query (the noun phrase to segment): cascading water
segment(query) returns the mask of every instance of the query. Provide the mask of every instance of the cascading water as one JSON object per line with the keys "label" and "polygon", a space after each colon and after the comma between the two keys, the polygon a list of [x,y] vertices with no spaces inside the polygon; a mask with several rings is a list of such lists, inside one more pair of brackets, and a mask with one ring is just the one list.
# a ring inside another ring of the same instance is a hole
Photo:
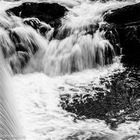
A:
{"label": "cascading water", "polygon": [[[17,121],[18,116],[14,105],[13,91],[11,81],[11,76],[9,74],[8,70],[7,65],[4,61],[3,55],[1,50],[0,52],[0,66],[1,64],[0,73],[1,82],[0,85],[0,139],[16,139],[21,137],[22,131],[18,121]],[[6,84],[8,83],[9,85]]]}
{"label": "cascading water", "polygon": [[[103,65],[111,63],[112,60],[115,55],[115,52],[113,47],[109,42],[109,41],[105,39],[103,30],[101,33],[98,29],[95,33],[91,33],[96,29],[90,29],[91,34],[87,34],[88,31],[84,30],[84,29],[80,32],[76,30],[75,29],[75,33],[72,33],[67,37],[61,40],[59,40],[53,39],[49,41],[48,38],[45,39],[30,27],[23,25],[18,27],[13,28],[8,31],[2,31],[4,35],[0,37],[2,38],[3,50],[4,54],[11,58],[11,55],[9,51],[8,53],[8,49],[14,54],[17,59],[14,61],[11,60],[10,63],[15,72],[19,72],[26,71],[30,72],[29,69],[31,69],[31,71],[41,71],[49,75],[57,75],[71,73],[77,71],[82,71],[82,70],[91,68],[96,67],[99,65],[103,66]],[[28,60],[30,60],[31,61],[27,64]],[[26,69],[26,64],[28,65]],[[17,61],[19,62],[14,62]]]}
{"label": "cascading water", "polygon": [[[60,103],[63,96],[69,96],[82,95],[83,97],[88,93],[82,89],[86,88],[90,91],[90,85],[92,84],[97,87],[107,90],[105,86],[100,84],[100,79],[108,77],[108,81],[110,81],[109,77],[114,74],[121,73],[124,69],[118,58],[116,49],[114,45],[118,45],[113,43],[114,34],[110,31],[108,35],[112,38],[112,42],[106,39],[106,35],[107,31],[103,28],[106,23],[103,20],[103,13],[114,8],[121,7],[132,3],[130,2],[109,2],[105,3],[97,2],[81,2],[81,4],[69,9],[69,12],[61,19],[62,25],[58,28],[55,36],[54,33],[54,28],[36,18],[25,18],[23,19],[10,14],[8,15],[2,11],[0,17],[0,44],[9,73],[11,75],[12,85],[15,102],[17,108],[18,120],[23,130],[22,136],[25,136],[27,140],[45,140],[43,139],[52,140],[92,140],[96,139],[119,140],[128,135],[132,135],[136,135],[138,131],[138,124],[134,131],[134,124],[129,125],[128,129],[121,129],[121,125],[116,131],[110,129],[109,126],[99,119],[77,119],[78,115],[71,111],[64,110]],[[6,10],[9,6],[8,2],[2,2],[6,4]],[[92,95],[96,94],[94,90],[88,94]]]}

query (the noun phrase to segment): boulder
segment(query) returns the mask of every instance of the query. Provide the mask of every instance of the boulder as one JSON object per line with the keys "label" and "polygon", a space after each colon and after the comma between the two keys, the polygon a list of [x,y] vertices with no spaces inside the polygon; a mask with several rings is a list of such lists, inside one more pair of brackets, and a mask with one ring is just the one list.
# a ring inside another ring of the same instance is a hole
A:
{"label": "boulder", "polygon": [[139,64],[140,60],[140,24],[140,3],[136,3],[138,4],[129,5],[122,8],[121,8],[114,10],[110,11],[112,12],[108,12],[104,15],[104,19],[108,24],[109,22],[110,27],[113,27],[118,33],[120,44],[122,48],[122,54],[124,55],[122,60],[128,64]]}
{"label": "boulder", "polygon": [[49,24],[53,27],[58,28],[61,23],[60,18],[62,18],[68,10],[67,8],[63,6],[56,3],[50,3],[42,2],[38,3],[32,2],[25,2],[20,5],[16,7],[9,9],[5,12],[10,13],[12,13],[22,18],[35,17],[39,19],[40,21],[44,21],[45,23]]}
{"label": "boulder", "polygon": [[140,3],[135,4],[126,6],[124,6],[124,7],[113,10],[111,12],[107,12],[104,16],[104,20],[108,22],[108,23],[112,23],[116,24],[125,25],[125,24],[127,25],[129,23],[133,23],[133,22],[135,23],[140,21]]}

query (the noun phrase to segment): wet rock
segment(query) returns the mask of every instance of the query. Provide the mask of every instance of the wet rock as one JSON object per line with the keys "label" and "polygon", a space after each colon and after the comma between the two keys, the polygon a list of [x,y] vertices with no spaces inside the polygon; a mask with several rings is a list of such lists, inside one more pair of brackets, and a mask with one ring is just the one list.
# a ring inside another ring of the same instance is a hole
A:
{"label": "wet rock", "polygon": [[55,28],[53,28],[48,24],[44,23],[46,22],[42,22],[37,18],[25,18],[23,21],[24,24],[30,26],[34,29],[40,34],[49,40],[53,37],[54,29]]}
{"label": "wet rock", "polygon": [[104,19],[106,21],[109,23],[113,23],[123,25],[127,25],[129,23],[136,22],[140,20],[140,13],[139,15],[140,11],[140,3],[136,3],[138,4],[129,5],[122,8],[120,8],[113,10],[112,11],[105,14]]}
{"label": "wet rock", "polygon": [[120,42],[122,49],[122,54],[124,54],[124,56],[122,60],[122,61],[131,65],[133,64],[134,65],[139,65],[140,60],[139,55],[140,57],[140,26],[129,26],[131,27],[127,27],[120,29],[118,29],[119,34]]}
{"label": "wet rock", "polygon": [[45,21],[43,22],[47,23],[56,28],[61,24],[60,18],[62,18],[68,10],[63,6],[60,5],[56,3],[50,3],[42,2],[38,3],[32,2],[25,2],[18,6],[10,9],[6,11],[8,12],[6,13],[11,13],[11,12],[17,16],[24,18],[31,17],[35,17],[42,21]]}
{"label": "wet rock", "polygon": [[[96,87],[92,84],[89,85],[91,90],[89,91],[85,90],[87,86],[83,87],[82,88],[83,89],[81,93],[76,93],[72,96],[71,97],[67,90],[67,96],[66,96],[62,94],[61,97],[61,107],[69,112],[75,113],[76,114],[78,119],[84,116],[89,119],[92,118],[96,118],[105,120],[106,124],[110,126],[111,129],[116,129],[118,125],[125,122],[126,121],[138,121],[140,117],[140,101],[139,103],[140,95],[140,79],[137,78],[138,69],[136,68],[129,68],[124,71],[124,72],[117,74],[115,74],[110,77],[111,81],[107,81],[110,80],[106,77],[100,79],[100,84],[103,85],[107,86],[107,89],[105,89],[100,87]],[[62,92],[65,93],[65,90]]]}
{"label": "wet rock", "polygon": [[41,26],[40,20],[37,18],[25,18],[23,21],[23,22],[25,25],[29,25],[30,26],[36,30],[39,29],[40,25]]}
{"label": "wet rock", "polygon": [[[135,64],[139,65],[140,60],[139,56],[140,56],[140,19],[140,3],[136,3],[138,4],[129,5],[122,8],[119,8],[115,10],[110,11],[112,12],[107,12],[104,16],[104,20],[109,23],[110,28],[112,28],[112,27],[117,31],[119,38],[119,42],[122,49],[122,53],[124,56],[122,60],[123,62],[131,64]],[[111,41],[112,40],[107,34],[107,38]],[[113,33],[114,35],[116,34],[114,33]],[[113,32],[113,29],[112,30]]]}

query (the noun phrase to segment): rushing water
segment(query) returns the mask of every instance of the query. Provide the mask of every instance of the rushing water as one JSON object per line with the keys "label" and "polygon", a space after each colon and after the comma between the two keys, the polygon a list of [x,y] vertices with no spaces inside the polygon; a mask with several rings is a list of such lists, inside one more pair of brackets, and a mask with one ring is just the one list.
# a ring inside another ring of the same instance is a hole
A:
{"label": "rushing water", "polygon": [[[16,108],[17,120],[21,131],[22,129],[21,139],[34,140],[103,140],[140,139],[139,132],[139,122],[131,121],[127,121],[124,123],[118,123],[119,125],[114,129],[109,125],[107,125],[106,120],[99,117],[88,117],[84,114],[80,116],[79,112],[67,110],[75,95],[80,95],[85,96],[87,93],[93,96],[97,94],[94,89],[92,89],[91,85],[109,92],[111,90],[106,88],[105,83],[101,84],[101,79],[104,79],[110,83],[114,75],[118,75],[126,71],[126,69],[121,62],[113,45],[109,41],[105,39],[105,31],[99,29],[104,23],[102,17],[102,13],[113,8],[121,7],[133,3],[131,2],[115,2],[99,3],[101,2],[90,3],[81,1],[79,5],[69,9],[70,11],[62,20],[62,25],[56,38],[52,40],[53,28],[43,23],[51,31],[43,36],[41,36],[41,33],[28,26],[23,23],[22,19],[15,16],[8,17],[3,10],[18,4],[21,2],[14,3],[0,2],[0,7],[2,7],[0,17],[0,43],[4,58],[7,65],[6,71],[9,72],[9,78],[10,82],[6,82],[7,89],[12,90],[13,101]],[[65,101],[62,104],[62,97],[70,96],[68,103],[64,107]],[[73,5],[77,5],[78,1],[73,1]],[[125,112],[122,108],[118,113]],[[8,95],[10,91],[3,91]],[[2,87],[5,81],[1,81]],[[80,108],[82,113],[84,108]],[[4,67],[4,63],[0,65]]]}

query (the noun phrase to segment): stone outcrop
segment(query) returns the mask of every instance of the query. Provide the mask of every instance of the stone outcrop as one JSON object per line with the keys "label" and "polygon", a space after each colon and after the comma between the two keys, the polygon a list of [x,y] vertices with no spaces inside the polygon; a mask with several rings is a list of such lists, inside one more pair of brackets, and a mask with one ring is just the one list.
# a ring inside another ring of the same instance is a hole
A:
{"label": "stone outcrop", "polygon": [[128,63],[128,62],[132,64],[138,64],[140,61],[140,25],[140,3],[136,3],[138,4],[129,5],[122,8],[117,9],[107,13],[104,15],[104,19],[108,24],[109,22],[110,26],[116,29],[119,35],[119,38],[122,49],[122,53],[124,54],[123,61]]}
{"label": "stone outcrop", "polygon": [[134,23],[139,21],[140,19],[140,13],[139,15],[140,11],[140,3],[136,3],[138,4],[129,5],[122,8],[120,8],[113,10],[112,11],[105,14],[104,19],[106,21],[109,23],[113,23],[121,25],[123,25],[127,26],[127,24],[133,23],[134,21]]}
{"label": "stone outcrop", "polygon": [[12,13],[23,18],[31,17],[35,17],[39,19],[40,21],[44,21],[45,23],[49,24],[53,27],[57,28],[61,23],[60,18],[62,18],[65,14],[68,11],[66,7],[63,6],[56,3],[50,3],[42,2],[38,3],[32,2],[25,2],[18,6],[10,9],[6,11],[8,12],[6,13]]}

